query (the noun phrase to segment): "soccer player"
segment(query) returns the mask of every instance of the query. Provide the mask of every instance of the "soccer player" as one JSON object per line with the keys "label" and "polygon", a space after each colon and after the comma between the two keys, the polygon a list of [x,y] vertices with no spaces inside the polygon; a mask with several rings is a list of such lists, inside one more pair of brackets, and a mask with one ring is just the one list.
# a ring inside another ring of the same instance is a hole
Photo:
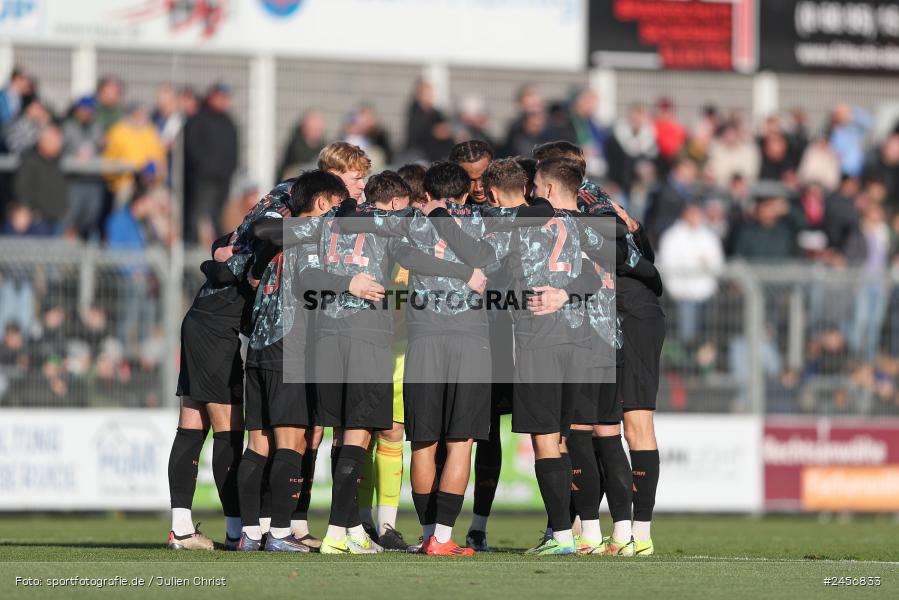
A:
{"label": "soccer player", "polygon": [[[393,427],[392,395],[392,355],[393,321],[388,310],[348,294],[342,294],[333,301],[323,304],[318,319],[316,350],[316,371],[319,402],[317,413],[323,425],[339,428],[343,431],[342,442],[336,455],[329,527],[321,548],[322,553],[365,554],[376,553],[382,550],[362,528],[356,500],[361,466],[366,457],[372,431],[389,430]],[[332,220],[322,229],[321,250],[326,271],[344,275],[366,272],[382,282],[389,278],[391,263],[398,262],[411,270],[432,274],[447,274],[469,281],[476,275],[471,268],[427,256],[398,239],[363,233],[344,233],[340,221]],[[393,211],[407,207],[410,199],[409,188],[396,173],[387,171],[371,178],[365,188],[367,203],[359,210],[363,215],[383,211]]]}
{"label": "soccer player", "polygon": [[[490,432],[488,440],[478,441],[475,456],[475,482],[472,520],[466,538],[467,546],[479,552],[489,552],[490,548],[487,539],[487,526],[500,476],[502,464],[502,449],[500,433],[500,419],[503,414],[510,414],[512,407],[512,384],[508,377],[513,371],[512,359],[513,353],[512,316],[508,310],[493,310],[487,312],[490,331],[492,371]],[[481,210],[484,216],[497,219],[514,215],[513,210],[526,205],[528,178],[526,171],[513,159],[500,159],[492,161],[482,175],[482,183],[488,204]],[[488,288],[493,291],[507,290],[511,276],[505,269],[488,270]]]}
{"label": "soccer player", "polygon": [[[660,355],[665,333],[664,313],[658,301],[662,291],[662,281],[652,264],[654,255],[651,245],[642,227],[592,182],[585,180],[579,189],[578,204],[581,210],[590,214],[615,217],[619,223],[618,232],[624,235],[625,249],[618,247],[616,303],[621,339],[618,354],[618,371],[615,384],[602,386],[602,395],[613,393],[623,408],[625,436],[630,452],[631,477],[622,471],[625,458],[620,442],[620,426],[596,425],[593,440],[593,455],[604,478],[599,487],[599,498],[606,492],[614,523],[612,535],[605,538],[602,553],[651,555],[654,549],[650,535],[650,524],[658,479],[659,459],[652,419],[658,387]],[[586,167],[581,148],[560,140],[541,145],[534,149],[535,158],[566,157]],[[573,462],[582,474],[591,474],[593,468],[584,433],[576,431],[569,441]],[[584,534],[582,547],[595,546],[596,536]],[[578,485],[581,490],[592,489],[592,483]],[[633,526],[631,522],[631,502],[633,506]]]}
{"label": "soccer player", "polygon": [[450,161],[459,165],[463,168],[470,178],[470,188],[463,204],[483,205],[487,200],[482,180],[482,175],[494,157],[493,148],[486,142],[479,140],[469,140],[455,145],[452,149],[449,156]]}
{"label": "soccer player", "polygon": [[[448,427],[451,435],[486,425],[472,410],[452,410],[442,405],[475,407],[488,399],[485,389],[477,390],[478,380],[473,376],[489,366],[489,362],[468,370],[459,368],[452,376],[427,377],[427,370],[413,368],[412,363],[428,357],[428,364],[459,364],[466,354],[477,355],[484,341],[486,318],[483,310],[469,310],[463,301],[454,307],[450,307],[450,298],[464,299],[468,294],[464,282],[413,273],[411,278],[416,295],[408,309],[409,347],[406,360],[411,363],[404,384],[407,424],[413,444],[413,496],[423,531],[423,551],[435,554],[463,555],[467,553],[451,541],[450,535],[458,512],[454,508],[454,501],[461,497],[467,481],[470,458],[462,460],[470,446],[465,439],[449,441],[453,456],[445,480],[438,463],[445,463],[438,456],[445,453],[447,446],[441,443],[441,432]],[[422,251],[454,261],[459,259],[470,266],[480,267],[496,261],[497,249],[479,239],[485,232],[485,221],[469,207],[459,204],[470,191],[470,180],[464,169],[452,162],[434,163],[426,173],[425,188],[432,220],[424,220],[416,215],[384,217],[372,231],[387,234],[406,236]],[[432,349],[438,331],[452,332],[464,339],[451,338],[456,346],[475,342],[470,352],[441,346],[439,350]],[[445,411],[459,419],[470,418],[472,422],[460,423],[430,422]],[[551,206],[544,201],[545,208],[535,209],[531,216],[549,217],[552,213]],[[447,205],[465,215],[456,226]],[[508,209],[508,216],[518,216],[520,206]],[[438,515],[438,494],[443,501],[444,509]],[[357,227],[358,223],[352,222],[344,227]],[[414,439],[418,435],[428,438],[423,440]],[[461,230],[469,230],[472,235],[468,236]],[[435,490],[438,480],[442,490]],[[441,360],[432,359],[440,353]],[[413,347],[426,346],[413,351]]]}
{"label": "soccer player", "polygon": [[[302,275],[305,269],[316,267],[320,219],[304,219],[295,242],[297,246],[282,254],[280,245],[256,243],[251,279],[259,278],[253,313],[253,328],[248,344],[246,419],[250,437],[246,464],[240,471],[241,500],[246,518],[239,548],[247,552],[261,547],[261,532],[253,523],[258,521],[258,503],[263,473],[270,454],[271,524],[264,546],[267,551],[309,552],[312,548],[292,532],[291,522],[303,489],[302,465],[307,446],[315,444],[312,411],[314,390],[305,382],[306,356],[304,344],[291,346],[291,353],[285,353],[285,336],[292,336],[290,340],[304,339],[308,313],[302,310],[298,317],[292,307],[285,314],[285,300],[291,301],[293,278]],[[339,177],[317,169],[304,173],[292,185],[287,203],[288,215],[319,217],[338,205],[346,195],[346,189]],[[262,221],[253,225],[254,236],[258,238]]]}
{"label": "soccer player", "polygon": [[243,404],[243,371],[238,334],[250,332],[250,311],[253,305],[253,291],[247,282],[248,269],[252,262],[251,226],[268,214],[279,215],[294,180],[288,180],[278,185],[257,203],[234,232],[217,240],[213,247],[214,261],[206,261],[202,267],[208,281],[198,293],[182,324],[181,368],[177,394],[183,398],[178,432],[173,443],[169,464],[170,493],[173,507],[169,547],[175,549],[212,549],[212,541],[194,530],[190,509],[195,489],[199,458],[206,431],[211,423],[214,430],[213,471],[226,517],[226,548],[235,549],[240,539],[241,520],[237,479],[243,444],[243,414],[232,407]]}
{"label": "soccer player", "polygon": [[[404,312],[399,310],[394,313],[395,329],[398,333],[394,341],[393,426],[391,430],[378,432],[377,437],[362,468],[358,497],[360,513],[363,525],[371,537],[387,550],[407,550],[410,546],[396,528],[396,524],[403,473],[404,410],[403,405],[403,378],[406,346]],[[410,189],[410,206],[421,207],[426,201],[423,182],[426,169],[419,164],[411,163],[400,168],[397,172]],[[408,271],[397,265],[393,283],[404,287],[408,286]],[[376,497],[377,525],[373,524],[372,507]]]}
{"label": "soccer player", "polygon": [[[563,456],[568,428],[575,422],[591,422],[596,413],[592,400],[583,393],[595,362],[586,302],[570,303],[568,288],[583,274],[595,274],[595,265],[583,258],[583,254],[596,255],[602,243],[602,237],[582,235],[577,209],[577,192],[582,176],[576,164],[569,160],[557,158],[539,162],[535,179],[535,194],[548,199],[555,209],[555,215],[545,226],[522,229],[512,248],[517,252],[512,268],[514,281],[512,289],[529,290],[542,294],[562,290],[563,302],[549,310],[538,309],[529,298],[528,305],[533,312],[517,311],[514,330],[516,351],[515,377],[513,389],[513,431],[530,434],[535,452],[535,470],[549,520],[552,536],[530,552],[537,555],[574,554],[577,550],[571,528],[569,508],[571,498],[572,468]],[[598,274],[592,283],[576,291],[581,299],[586,300],[586,292],[599,288]]]}
{"label": "soccer player", "polygon": [[360,147],[344,142],[335,142],[324,147],[319,154],[318,163],[319,169],[327,171],[339,177],[345,185],[351,198],[361,202],[365,186],[365,179],[371,167],[371,160]]}
{"label": "soccer player", "polygon": [[178,550],[212,550],[214,546],[211,539],[197,530],[192,520],[191,510],[201,450],[210,425],[213,429],[213,472],[225,516],[226,534],[226,547],[233,549],[240,537],[240,517],[236,479],[237,468],[243,449],[243,421],[241,407],[243,400],[243,367],[238,336],[251,291],[248,286],[226,275],[224,284],[216,281],[216,272],[233,267],[243,276],[243,268],[229,243],[235,236],[229,233],[213,245],[214,264],[204,263],[204,272],[209,271],[206,282],[197,294],[183,321],[181,331],[181,365],[177,393],[181,398],[179,424],[169,457],[168,472],[172,513],[172,523],[167,548]]}

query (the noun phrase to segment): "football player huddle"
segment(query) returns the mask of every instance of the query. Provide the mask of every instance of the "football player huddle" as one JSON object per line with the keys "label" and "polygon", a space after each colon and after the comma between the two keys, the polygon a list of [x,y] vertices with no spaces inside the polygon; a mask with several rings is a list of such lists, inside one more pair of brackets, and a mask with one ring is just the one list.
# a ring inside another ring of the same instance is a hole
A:
{"label": "football player huddle", "polygon": [[[640,224],[588,179],[581,148],[560,140],[535,147],[532,157],[497,159],[486,142],[470,141],[455,145],[447,160],[369,175],[370,161],[362,149],[342,141],[325,147],[317,168],[280,183],[254,206],[236,230],[216,241],[202,269],[206,279],[182,323],[179,425],[169,460],[172,519],[169,549],[210,550],[217,546],[194,526],[191,510],[201,450],[210,427],[213,431],[212,469],[225,516],[225,550],[371,554],[394,550],[445,556],[466,556],[488,551],[488,522],[501,470],[500,416],[511,413],[512,431],[530,436],[535,458],[534,473],[547,515],[546,534],[528,553],[538,556],[576,554],[652,555],[650,528],[660,465],[653,422],[665,321],[658,299],[663,290],[652,249]],[[333,429],[331,514],[321,540],[310,533],[308,513],[318,448],[325,428]],[[396,528],[405,442],[411,443],[411,495],[421,528],[421,541],[411,545]],[[470,479],[474,451],[474,506],[463,547],[452,538]],[[600,529],[599,507],[605,495],[614,526],[605,536]],[[241,334],[247,339],[245,362],[241,354]]]}

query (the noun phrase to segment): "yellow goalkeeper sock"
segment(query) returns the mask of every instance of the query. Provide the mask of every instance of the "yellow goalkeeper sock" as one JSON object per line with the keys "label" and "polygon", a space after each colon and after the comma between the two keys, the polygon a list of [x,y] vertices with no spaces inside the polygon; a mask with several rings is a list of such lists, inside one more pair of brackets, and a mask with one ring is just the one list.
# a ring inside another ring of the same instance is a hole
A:
{"label": "yellow goalkeeper sock", "polygon": [[395,527],[396,521],[396,514],[399,504],[403,473],[403,441],[393,442],[379,438],[375,455],[375,467],[377,478],[377,497],[379,530],[383,531],[386,526]]}

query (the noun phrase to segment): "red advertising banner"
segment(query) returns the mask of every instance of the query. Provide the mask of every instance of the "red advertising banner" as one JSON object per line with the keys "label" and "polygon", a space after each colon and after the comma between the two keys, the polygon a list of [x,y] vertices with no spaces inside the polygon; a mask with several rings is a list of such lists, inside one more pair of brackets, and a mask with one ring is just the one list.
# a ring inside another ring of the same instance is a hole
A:
{"label": "red advertising banner", "polygon": [[838,511],[875,512],[899,510],[899,420],[831,419],[823,418],[766,419],[762,449],[764,464],[764,506],[766,510],[785,511]]}

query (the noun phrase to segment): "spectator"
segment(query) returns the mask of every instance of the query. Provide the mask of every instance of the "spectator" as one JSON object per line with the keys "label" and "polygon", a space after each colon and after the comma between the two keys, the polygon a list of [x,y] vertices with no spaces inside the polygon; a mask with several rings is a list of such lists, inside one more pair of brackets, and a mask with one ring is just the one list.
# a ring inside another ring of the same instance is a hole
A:
{"label": "spectator", "polygon": [[122,104],[123,98],[123,87],[121,81],[114,77],[103,77],[98,84],[96,94],[97,107],[96,118],[97,122],[104,132],[108,131],[111,127],[120,121],[123,117],[125,112]]}
{"label": "spectator", "polygon": [[630,107],[628,119],[619,121],[614,127],[612,133],[607,139],[607,146],[605,150],[609,178],[620,187],[624,194],[628,194],[635,179],[640,164],[644,162],[655,162],[658,155],[658,148],[656,142],[654,129],[643,106],[635,104]]}
{"label": "spectator", "polygon": [[828,260],[833,264],[841,265],[848,261],[857,264],[863,260],[865,255],[864,242],[859,222],[859,215],[856,205],[856,199],[860,190],[859,181],[851,177],[844,177],[837,191],[828,196],[825,201],[825,209],[822,227],[827,239],[829,253]]}
{"label": "spectator", "polygon": [[323,113],[318,108],[308,108],[304,112],[300,120],[292,130],[290,137],[285,147],[282,159],[279,165],[276,179],[281,180],[296,176],[301,166],[315,163],[319,153],[326,143],[325,136],[325,121]]}
{"label": "spectator", "polygon": [[506,138],[506,154],[510,156],[521,155],[530,155],[535,146],[553,139],[554,137],[548,129],[547,122],[545,101],[535,86],[526,83],[519,91],[517,95],[517,101],[519,113],[515,120],[509,125]]}
{"label": "spectator", "polygon": [[786,259],[796,254],[796,236],[803,223],[801,218],[792,213],[788,198],[789,191],[779,182],[759,182],[754,190],[755,204],[751,220],[740,227],[735,233],[734,254],[747,260],[760,262]]}
{"label": "spectator", "polygon": [[607,134],[606,130],[596,122],[595,116],[599,103],[599,96],[593,89],[587,88],[575,92],[571,101],[569,116],[568,131],[564,133],[562,137],[578,145],[582,148],[587,165],[587,173],[596,180],[605,176],[607,168],[604,152]]}
{"label": "spectator", "polygon": [[687,138],[686,130],[676,117],[674,105],[670,98],[662,97],[657,101],[654,119],[654,124],[659,155],[665,165],[670,165],[681,150]]}
{"label": "spectator", "polygon": [[495,148],[495,143],[487,129],[489,118],[484,98],[478,95],[470,94],[463,97],[458,103],[458,120],[455,137],[456,143],[468,140],[479,140],[487,143]]}
{"label": "spectator", "polygon": [[[94,118],[95,108],[94,98],[87,96],[77,101],[63,125],[64,157],[69,163],[87,165],[98,160],[103,140],[103,130]],[[83,239],[99,239],[103,201],[103,182],[95,174],[71,175],[68,180],[69,188],[69,213],[66,218],[66,227],[72,229]]]}
{"label": "spectator", "polygon": [[392,157],[387,134],[377,121],[377,116],[370,107],[363,106],[347,114],[344,122],[342,140],[363,149],[372,161],[372,171],[379,171],[385,169]]}
{"label": "spectator", "polygon": [[818,184],[828,190],[834,190],[839,185],[840,175],[840,167],[839,158],[831,147],[826,137],[821,137],[808,144],[801,158],[798,170],[799,181],[801,185]]}
{"label": "spectator", "polygon": [[739,175],[747,184],[752,185],[758,178],[760,166],[759,150],[747,137],[736,122],[729,122],[724,125],[718,138],[711,143],[707,168],[714,182],[721,188],[726,188],[735,175]]}
{"label": "spectator", "polygon": [[674,223],[683,212],[685,206],[696,200],[696,193],[694,188],[698,174],[697,165],[690,159],[685,157],[677,160],[668,176],[651,195],[646,216],[646,229],[649,236],[654,240],[659,240],[663,232]]}
{"label": "spectator", "polygon": [[874,151],[868,161],[865,171],[865,178],[870,181],[879,181],[885,188],[885,200],[889,214],[899,214],[899,133],[892,133],[884,141],[878,150]]}
{"label": "spectator", "polygon": [[[166,162],[165,149],[159,134],[149,118],[149,114],[145,106],[135,103],[128,110],[127,117],[109,128],[107,135],[107,143],[104,153],[104,158],[130,165],[135,172],[143,171],[149,167],[161,178],[166,172]],[[111,190],[121,197],[129,195],[134,186],[134,178],[132,174],[115,175],[109,178]]]}
{"label": "spectator", "polygon": [[60,167],[60,158],[63,145],[62,134],[56,126],[50,124],[41,131],[36,147],[23,155],[14,183],[14,189],[17,200],[31,209],[35,214],[38,220],[55,234],[62,234],[63,219],[68,214],[68,187],[66,179]]}
{"label": "spectator", "polygon": [[407,111],[407,134],[406,151],[414,158],[423,158],[430,162],[445,159],[454,143],[452,127],[443,114],[435,105],[435,95],[432,83],[422,80],[417,83],[414,95]]}
{"label": "spectator", "polygon": [[[28,368],[30,363],[28,353],[26,352],[25,339],[21,326],[17,323],[13,322],[9,322],[1,327],[4,333],[2,343],[0,346],[0,366],[4,370],[12,368],[24,370]],[[6,380],[4,375],[0,375],[0,396],[2,396],[2,390],[5,386]]]}
{"label": "spectator", "polygon": [[[18,267],[10,265],[2,271],[2,279],[0,279],[0,329],[11,323],[16,323],[24,332],[30,332],[34,323],[35,296],[31,269],[24,266]],[[8,207],[8,217],[0,230],[0,236],[17,239],[48,235],[47,229],[35,220],[34,215],[29,207],[21,204],[13,204]]]}
{"label": "spectator", "polygon": [[0,89],[0,129],[13,120],[18,116],[24,104],[24,99],[33,93],[33,84],[29,76],[20,68],[17,67],[12,70],[8,84],[4,88]]}
{"label": "spectator", "polygon": [[386,165],[392,164],[393,158],[393,153],[388,133],[382,124],[378,115],[373,106],[363,102],[358,108],[356,112],[356,118],[360,132],[369,148],[377,148],[384,158]]}
{"label": "spectator", "polygon": [[[119,302],[119,341],[127,348],[137,348],[149,335],[155,319],[156,305],[153,295],[155,284],[151,271],[147,267],[131,266],[122,268],[121,275],[125,280],[122,286],[123,290]],[[105,228],[108,247],[112,250],[139,251],[147,249],[152,239],[151,229],[148,222],[158,206],[149,190],[137,189],[130,202],[109,216]]]}
{"label": "spectator", "polygon": [[770,132],[765,135],[760,142],[762,158],[759,178],[769,180],[783,180],[790,171],[794,171],[796,166],[792,161],[787,139],[781,132]]}
{"label": "spectator", "polygon": [[188,86],[179,89],[177,101],[178,103],[179,111],[183,118],[187,119],[195,115],[199,110],[199,99],[194,89]]}
{"label": "spectator", "polygon": [[188,120],[185,129],[186,163],[185,178],[187,202],[185,218],[185,240],[199,243],[204,247],[210,246],[215,237],[221,234],[220,215],[228,197],[231,180],[238,165],[238,136],[236,126],[229,113],[232,100],[230,87],[223,83],[217,83],[210,90],[200,111]]}
{"label": "spectator", "polygon": [[157,91],[155,107],[151,115],[151,119],[167,152],[170,153],[174,143],[184,124],[184,117],[179,110],[178,97],[173,87],[168,83],[160,85]]}
{"label": "spectator", "polygon": [[890,260],[895,246],[883,207],[874,203],[868,203],[863,211],[861,229],[864,240],[866,257],[861,270],[861,280],[858,286],[848,340],[850,350],[865,361],[872,361],[879,347],[880,335],[887,307]]}
{"label": "spectator", "polygon": [[793,163],[798,164],[800,160],[805,153],[809,143],[809,136],[807,123],[808,119],[806,113],[802,108],[797,107],[789,110],[789,120],[786,132],[784,132],[787,137]]}
{"label": "spectator", "polygon": [[5,132],[6,146],[10,153],[20,155],[34,147],[37,142],[42,130],[52,123],[52,116],[43,104],[36,98],[32,98],[24,103],[23,108],[19,116],[7,125]]}
{"label": "spectator", "polygon": [[222,215],[222,226],[225,231],[233,231],[240,225],[247,214],[255,205],[260,200],[261,192],[258,185],[252,181],[246,180],[235,186],[238,192],[237,197],[233,198],[228,202]]}
{"label": "spectator", "polygon": [[703,326],[701,317],[706,305],[717,292],[717,272],[723,267],[724,258],[721,240],[716,233],[706,225],[702,207],[695,202],[684,206],[681,216],[661,237],[657,259],[658,266],[663,275],[667,292],[677,304],[677,317],[678,337],[681,343],[688,347],[693,347]]}
{"label": "spectator", "polygon": [[872,124],[872,118],[867,112],[860,108],[853,108],[846,104],[839,104],[834,109],[831,116],[829,140],[840,161],[841,173],[851,177],[861,177],[864,162],[864,143],[866,135]]}

